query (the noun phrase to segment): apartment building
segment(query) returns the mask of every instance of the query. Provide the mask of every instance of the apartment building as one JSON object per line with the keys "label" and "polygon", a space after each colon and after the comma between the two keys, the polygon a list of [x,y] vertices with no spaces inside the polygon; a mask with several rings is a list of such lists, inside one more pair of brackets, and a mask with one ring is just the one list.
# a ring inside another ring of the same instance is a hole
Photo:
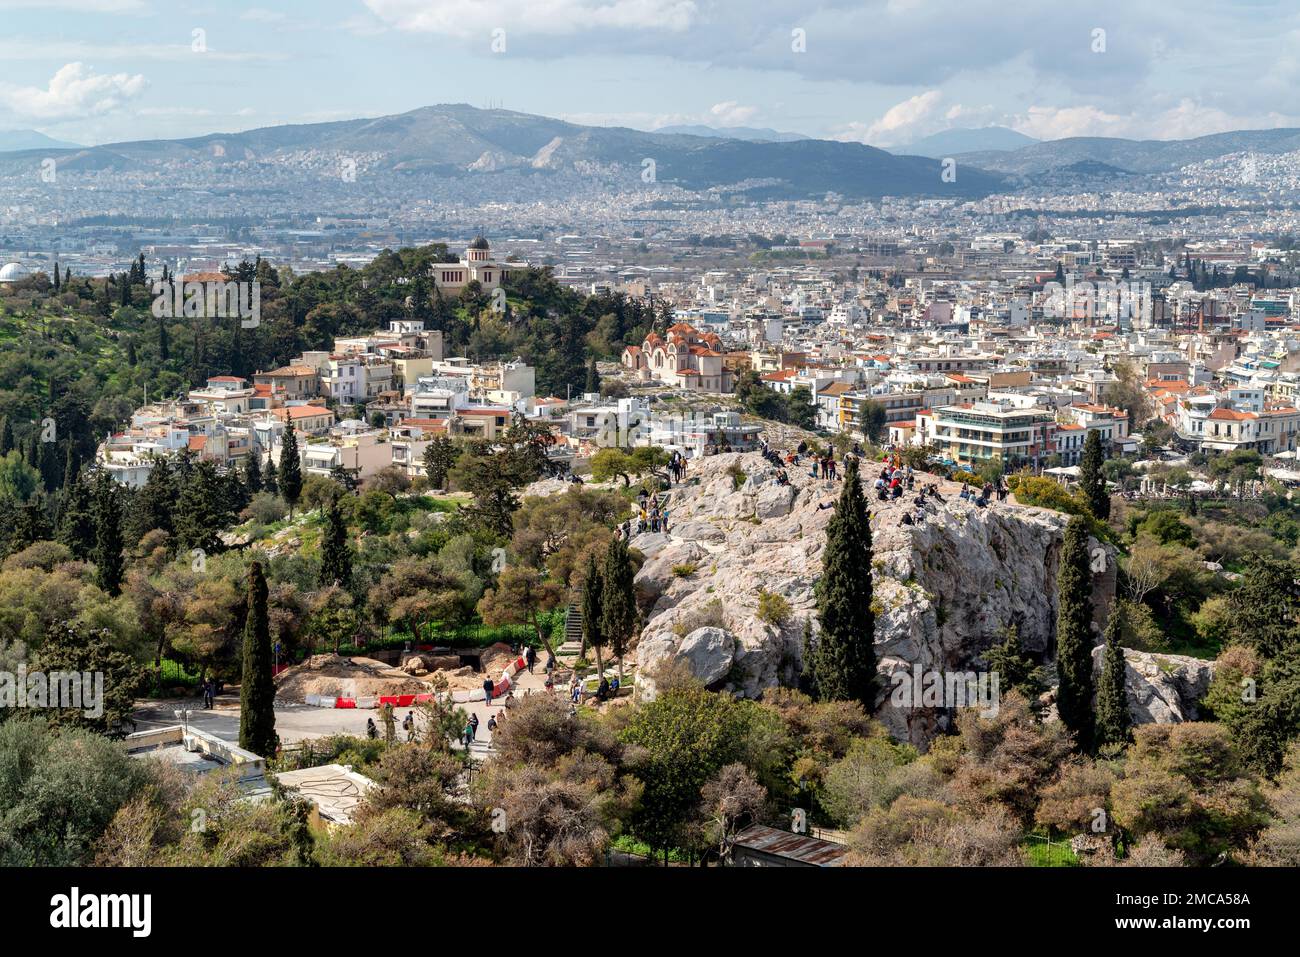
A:
{"label": "apartment building", "polygon": [[979,402],[970,404],[947,406],[935,410],[933,444],[959,464],[977,466],[997,457],[1008,465],[1025,462],[1037,463],[1055,450],[1054,440],[1056,425],[1052,413],[1036,409],[1022,409],[1003,403]]}

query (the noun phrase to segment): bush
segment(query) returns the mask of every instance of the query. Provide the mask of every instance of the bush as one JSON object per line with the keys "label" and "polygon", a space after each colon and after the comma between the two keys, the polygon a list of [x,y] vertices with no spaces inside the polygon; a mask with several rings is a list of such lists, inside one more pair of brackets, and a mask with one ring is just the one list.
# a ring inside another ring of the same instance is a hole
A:
{"label": "bush", "polygon": [[[1008,484],[1019,504],[1050,509],[1073,515],[1079,515],[1091,519],[1091,513],[1085,498],[1079,492],[1071,492],[1053,479],[1031,476],[1013,476],[1014,482]],[[1094,527],[1093,535],[1098,535],[1099,529]],[[1100,523],[1092,522],[1096,527]]]}
{"label": "bush", "polygon": [[727,468],[726,473],[732,477],[733,483],[733,489],[738,490],[746,483],[747,476],[743,469],[738,462],[734,462]]}
{"label": "bush", "polygon": [[673,566],[672,571],[675,577],[688,578],[694,575],[698,568],[697,564],[693,563],[686,563]]}
{"label": "bush", "polygon": [[792,610],[789,601],[779,594],[760,589],[758,597],[758,606],[757,615],[760,620],[779,627],[783,626],[788,619]]}
{"label": "bush", "polygon": [[673,632],[678,637],[683,637],[702,627],[710,627],[725,628],[723,605],[720,599],[713,599],[700,608],[688,613],[678,622],[673,627]]}
{"label": "bush", "polygon": [[268,492],[260,492],[253,496],[252,501],[242,514],[240,518],[253,521],[260,525],[269,525],[279,521],[286,517],[288,513],[287,506],[281,498]]}

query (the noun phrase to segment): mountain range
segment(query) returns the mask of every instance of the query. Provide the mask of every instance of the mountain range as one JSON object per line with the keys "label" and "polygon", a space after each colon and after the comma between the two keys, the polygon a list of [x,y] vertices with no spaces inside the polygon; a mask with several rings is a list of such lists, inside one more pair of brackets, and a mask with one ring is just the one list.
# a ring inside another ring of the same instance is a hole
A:
{"label": "mountain range", "polygon": [[1035,139],[1005,127],[992,126],[976,129],[948,129],[914,141],[905,146],[891,149],[894,154],[915,155],[939,158],[980,151],[1008,151],[1039,142]]}
{"label": "mountain range", "polygon": [[957,160],[994,172],[1023,177],[1064,169],[1080,163],[1103,164],[1125,173],[1155,174],[1172,172],[1184,166],[1218,158],[1230,154],[1247,152],[1275,154],[1300,150],[1300,129],[1281,128],[1277,129],[1234,131],[1181,140],[1141,140],[1095,137],[1074,137],[1033,143],[1010,151],[986,149],[958,154]]}
{"label": "mountain range", "polygon": [[693,125],[674,125],[661,127],[653,132],[668,134],[676,134],[766,142],[789,142],[801,140],[812,139],[804,134],[778,131],[767,128],[737,127],[712,127],[700,124]]}
{"label": "mountain range", "polygon": [[0,131],[0,152],[21,151],[43,149],[77,149],[81,148],[78,144],[53,138],[34,130],[13,130],[9,131]]}
{"label": "mountain range", "polygon": [[[639,175],[653,159],[656,180],[699,192],[753,180],[761,198],[813,198],[831,191],[854,198],[894,195],[978,197],[998,190],[1003,178],[967,168],[956,182],[944,182],[939,161],[920,156],[897,156],[864,144],[808,139],[781,141],[640,131],[628,128],[584,126],[537,115],[457,104],[425,107],[397,115],[322,123],[275,126],[228,134],[214,134],[186,139],[123,142],[51,153],[61,170],[141,170],[191,162],[220,165],[247,162],[283,162],[292,155],[315,152],[367,158],[369,171],[453,177],[513,170],[538,173],[581,172],[595,165],[624,167]],[[0,154],[0,174],[8,164],[19,171],[32,155]]]}
{"label": "mountain range", "polygon": [[[445,179],[511,173],[542,177],[570,175],[567,189],[587,190],[594,174],[616,183],[654,171],[654,180],[697,192],[721,189],[755,200],[817,198],[832,192],[852,200],[888,196],[976,198],[1029,186],[1081,183],[1100,188],[1139,176],[1165,173],[1232,153],[1282,153],[1300,150],[1300,129],[1235,131],[1185,140],[1135,140],[1087,136],[1039,142],[1008,129],[948,130],[892,152],[857,143],[823,140],[753,128],[680,127],[650,132],[620,127],[592,127],[527,113],[446,103],[396,115],[321,123],[285,125],[182,139],[131,141],[84,148],[63,144],[30,130],[0,135],[0,175],[29,176],[32,160],[53,157],[61,171],[121,171],[169,176],[190,169],[201,183],[206,175],[266,165],[276,167],[277,183],[309,188],[338,174],[340,159],[364,162],[367,175]],[[944,182],[941,159],[952,156],[959,161],[956,182]]]}

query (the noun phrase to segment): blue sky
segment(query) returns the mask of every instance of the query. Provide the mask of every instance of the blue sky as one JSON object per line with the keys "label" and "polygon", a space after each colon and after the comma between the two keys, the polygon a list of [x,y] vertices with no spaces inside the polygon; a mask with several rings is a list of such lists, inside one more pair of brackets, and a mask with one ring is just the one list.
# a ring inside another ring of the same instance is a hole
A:
{"label": "blue sky", "polygon": [[759,126],[896,147],[944,128],[1002,124],[1040,138],[1076,135],[1176,138],[1241,128],[1300,126],[1300,4],[1290,0],[1185,0],[1177,5],[1137,0],[1074,3],[1044,0],[329,0],[265,3],[136,0],[0,0],[0,129],[32,128],[81,143],[192,135],[278,124],[391,114],[442,101],[496,106],[588,123],[652,129],[674,123]]}

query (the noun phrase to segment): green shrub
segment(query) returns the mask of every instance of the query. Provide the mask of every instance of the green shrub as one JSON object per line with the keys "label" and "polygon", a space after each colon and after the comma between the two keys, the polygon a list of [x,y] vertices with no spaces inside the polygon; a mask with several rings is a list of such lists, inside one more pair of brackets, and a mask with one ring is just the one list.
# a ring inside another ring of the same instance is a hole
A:
{"label": "green shrub", "polygon": [[758,607],[757,616],[763,621],[781,627],[788,619],[791,613],[791,606],[787,599],[779,594],[760,589],[758,597]]}
{"label": "green shrub", "polygon": [[674,565],[672,569],[674,576],[682,578],[688,578],[694,575],[699,567],[694,563],[684,563],[682,564]]}
{"label": "green shrub", "polygon": [[673,626],[673,633],[678,637],[683,637],[702,627],[710,627],[725,628],[723,605],[720,599],[713,599],[698,609],[689,613]]}

